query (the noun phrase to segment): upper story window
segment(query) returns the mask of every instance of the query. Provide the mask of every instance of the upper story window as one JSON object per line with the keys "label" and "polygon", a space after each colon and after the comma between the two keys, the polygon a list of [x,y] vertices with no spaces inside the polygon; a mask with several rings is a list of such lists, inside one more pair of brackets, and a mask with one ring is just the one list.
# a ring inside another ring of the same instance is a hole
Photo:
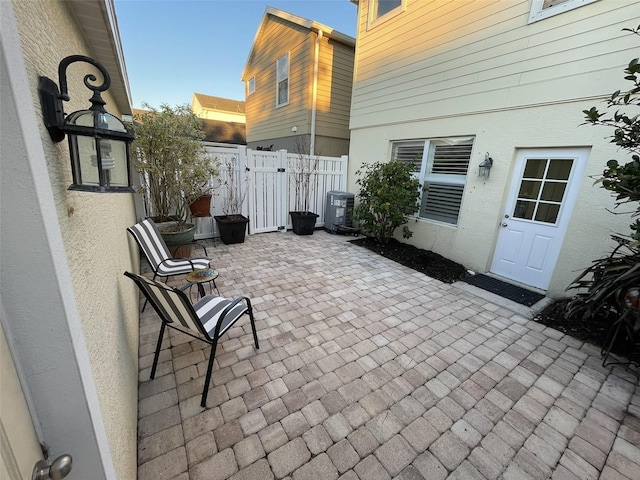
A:
{"label": "upper story window", "polygon": [[451,224],[457,226],[474,139],[471,137],[459,138],[447,138],[393,142],[392,151],[392,159],[410,163],[415,176],[423,187],[420,203],[419,217]]}
{"label": "upper story window", "polygon": [[255,91],[255,77],[256,76],[252,77],[247,81],[247,94],[250,95],[254,93]]}
{"label": "upper story window", "polygon": [[277,82],[276,103],[276,107],[280,107],[289,103],[289,52],[277,60]]}
{"label": "upper story window", "polygon": [[371,0],[370,3],[369,26],[373,26],[378,23],[393,17],[405,10],[405,4],[406,0]]}
{"label": "upper story window", "polygon": [[529,19],[529,23],[531,23],[584,6],[585,5],[595,2],[599,0],[532,0],[532,4]]}

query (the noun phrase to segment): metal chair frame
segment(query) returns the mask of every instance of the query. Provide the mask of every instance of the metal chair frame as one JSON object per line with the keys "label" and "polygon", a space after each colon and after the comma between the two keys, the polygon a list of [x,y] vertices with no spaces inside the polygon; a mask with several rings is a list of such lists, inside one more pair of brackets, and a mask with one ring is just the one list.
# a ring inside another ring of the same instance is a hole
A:
{"label": "metal chair frame", "polygon": [[[153,277],[154,281],[157,277],[165,277],[165,284],[170,277],[176,275],[187,274],[198,269],[210,268],[210,259],[206,257],[182,258],[184,257],[172,257],[167,246],[162,237],[155,223],[150,219],[146,219],[126,229],[132,236],[145,256],[154,273]],[[204,251],[207,256],[206,248],[198,244]],[[146,300],[141,311],[146,308]]]}
{"label": "metal chair frame", "polygon": [[205,296],[193,305],[182,289],[173,287],[137,274],[125,272],[126,276],[132,279],[158,314],[162,323],[156,347],[150,378],[154,379],[164,334],[166,327],[172,328],[200,341],[211,345],[211,352],[209,358],[201,402],[201,406],[206,408],[206,402],[212,374],[218,339],[244,315],[249,315],[255,347],[259,350],[259,345],[251,302],[249,298],[242,296],[232,300],[212,295]]}

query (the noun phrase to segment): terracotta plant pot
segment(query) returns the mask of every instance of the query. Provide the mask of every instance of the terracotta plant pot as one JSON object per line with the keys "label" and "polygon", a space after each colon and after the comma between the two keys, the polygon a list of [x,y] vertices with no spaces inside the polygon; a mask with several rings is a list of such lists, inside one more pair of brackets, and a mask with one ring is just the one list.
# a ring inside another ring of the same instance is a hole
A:
{"label": "terracotta plant pot", "polygon": [[192,216],[197,217],[207,217],[211,214],[210,210],[212,194],[206,194],[199,197],[189,206]]}

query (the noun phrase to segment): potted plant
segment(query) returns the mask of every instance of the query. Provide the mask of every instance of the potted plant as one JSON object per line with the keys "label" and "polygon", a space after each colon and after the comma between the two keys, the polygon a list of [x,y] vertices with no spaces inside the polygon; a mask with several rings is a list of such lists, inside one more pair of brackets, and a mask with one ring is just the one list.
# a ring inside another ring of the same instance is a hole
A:
{"label": "potted plant", "polygon": [[158,110],[144,103],[146,111],[142,114],[135,117],[134,129],[136,134],[135,147],[137,154],[136,165],[141,177],[141,190],[145,196],[148,215],[158,223],[158,228],[168,246],[182,245],[192,243],[196,227],[194,223],[187,223],[189,216],[189,207],[199,196],[211,193],[213,179],[219,175],[217,159],[211,159],[204,151],[202,121],[193,113],[188,105],[179,105],[174,107],[164,104]]}
{"label": "potted plant", "polygon": [[296,147],[297,153],[293,167],[290,174],[290,178],[293,183],[294,189],[295,210],[289,212],[291,217],[293,230],[294,233],[300,235],[312,235],[315,228],[316,219],[319,215],[309,210],[310,204],[311,192],[316,189],[314,184],[318,170],[319,158],[308,154],[304,137],[297,136],[296,139]]}
{"label": "potted plant", "polygon": [[240,171],[237,155],[230,155],[225,157],[222,166],[222,171],[223,183],[222,188],[223,202],[222,207],[224,215],[214,216],[221,239],[225,244],[243,243],[245,239],[246,229],[249,220],[246,216],[242,215],[242,207],[247,193],[248,181],[248,176]]}

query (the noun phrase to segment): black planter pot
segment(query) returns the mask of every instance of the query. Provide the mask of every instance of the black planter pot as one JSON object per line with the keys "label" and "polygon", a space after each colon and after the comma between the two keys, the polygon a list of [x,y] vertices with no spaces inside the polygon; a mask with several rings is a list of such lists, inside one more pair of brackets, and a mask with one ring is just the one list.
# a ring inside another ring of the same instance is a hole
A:
{"label": "black planter pot", "polygon": [[221,238],[222,242],[227,244],[243,243],[245,239],[246,227],[249,221],[249,219],[241,215],[225,215],[221,216],[214,216]]}
{"label": "black planter pot", "polygon": [[298,235],[312,235],[315,228],[316,220],[320,215],[314,213],[308,212],[289,212],[292,220],[293,232]]}

